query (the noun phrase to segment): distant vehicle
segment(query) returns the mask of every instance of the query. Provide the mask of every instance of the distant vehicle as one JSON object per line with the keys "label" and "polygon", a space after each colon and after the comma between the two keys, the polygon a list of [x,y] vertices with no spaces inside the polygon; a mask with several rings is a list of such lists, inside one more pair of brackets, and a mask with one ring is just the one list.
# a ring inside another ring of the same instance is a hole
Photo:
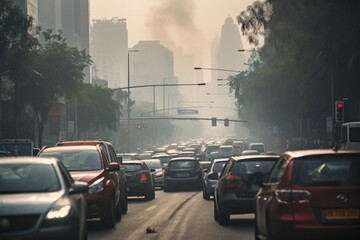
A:
{"label": "distant vehicle", "polygon": [[233,146],[231,145],[221,145],[218,150],[218,157],[222,158],[226,157],[230,157],[233,156],[234,152]]}
{"label": "distant vehicle", "polygon": [[242,151],[242,152],[241,156],[252,155],[259,155],[259,152],[256,150],[246,150]]}
{"label": "distant vehicle", "polygon": [[237,141],[233,141],[234,155],[237,156],[241,155],[243,150],[245,150],[244,141],[240,140],[235,140]]}
{"label": "distant vehicle", "polygon": [[179,152],[177,157],[192,157],[196,158],[196,156],[195,152],[191,151],[181,151],[183,152]]}
{"label": "distant vehicle", "polygon": [[144,153],[139,153],[138,158],[140,160],[147,159],[151,158],[152,154],[153,153],[147,152],[142,152]]}
{"label": "distant vehicle", "polygon": [[181,157],[177,158],[172,158],[164,168],[164,183],[163,188],[164,192],[170,191],[177,187],[186,188],[198,189],[202,189],[202,169],[200,165],[199,161],[194,158],[190,157]]}
{"label": "distant vehicle", "polygon": [[[230,158],[226,163],[218,179],[214,192],[214,217],[217,222],[222,225],[228,224],[230,220],[230,215],[237,214],[243,214],[254,213],[254,197],[260,187],[255,184],[251,184],[249,177],[251,173],[259,172],[265,179],[268,174],[274,165],[279,160],[280,156],[270,155],[254,155],[252,156],[235,156]],[[217,176],[217,172],[213,174]]]}
{"label": "distant vehicle", "polygon": [[171,158],[172,157],[168,154],[155,154],[150,158],[155,159],[160,159],[161,162],[163,166],[167,165],[169,161]]}
{"label": "distant vehicle", "polygon": [[347,149],[360,149],[360,122],[346,122],[348,123],[343,123],[341,127],[341,147]]}
{"label": "distant vehicle", "polygon": [[127,196],[132,196],[138,196],[136,197],[144,196],[146,200],[151,200],[155,198],[155,182],[154,177],[145,162],[140,160],[131,160],[124,162],[124,168],[126,173],[128,190]]}
{"label": "distant vehicle", "polygon": [[106,152],[101,150],[99,144],[94,145],[85,145],[63,146],[44,147],[38,154],[39,157],[56,157],[63,163],[73,179],[79,181],[86,181],[89,185],[89,189],[85,196],[87,204],[87,219],[97,219],[99,218],[103,226],[107,228],[113,228],[115,225],[115,221],[120,221],[122,216],[121,203],[120,184],[117,172],[120,171],[120,165],[116,162],[111,162],[107,157]]}
{"label": "distant vehicle", "polygon": [[141,161],[145,162],[149,169],[151,170],[155,180],[155,187],[162,188],[163,186],[163,166],[160,159],[144,159]]}
{"label": "distant vehicle", "polygon": [[347,150],[318,149],[314,150],[307,150],[289,151],[282,154],[280,159],[273,168],[267,179],[260,174],[254,173],[251,182],[257,184],[260,188],[255,197],[255,239],[349,239],[360,239],[360,233],[360,150]]}
{"label": "distant vehicle", "polygon": [[209,144],[207,145],[206,146],[204,152],[202,154],[202,158],[203,160],[208,159],[209,159],[209,154],[212,152],[218,152],[220,145],[221,144]]}
{"label": "distant vehicle", "polygon": [[218,181],[218,178],[225,164],[229,159],[230,158],[221,158],[217,159],[214,159],[210,165],[207,170],[204,170],[205,172],[203,179],[203,198],[208,200],[209,199],[211,198],[209,197],[214,195],[214,193],[215,187]]}
{"label": "distant vehicle", "polygon": [[258,151],[259,154],[267,152],[266,151],[264,143],[250,143],[249,146],[249,150],[254,150]]}
{"label": "distant vehicle", "polygon": [[119,157],[122,157],[123,161],[132,160],[138,160],[139,158],[139,154],[137,153],[117,153],[115,154]]}
{"label": "distant vehicle", "polygon": [[51,239],[76,239],[83,240],[87,239],[86,222],[86,202],[83,194],[88,191],[89,187],[87,183],[74,181],[69,174],[61,162],[55,158],[40,158],[32,156],[26,157],[21,157],[5,157],[1,159],[0,164],[0,239],[31,239]]}

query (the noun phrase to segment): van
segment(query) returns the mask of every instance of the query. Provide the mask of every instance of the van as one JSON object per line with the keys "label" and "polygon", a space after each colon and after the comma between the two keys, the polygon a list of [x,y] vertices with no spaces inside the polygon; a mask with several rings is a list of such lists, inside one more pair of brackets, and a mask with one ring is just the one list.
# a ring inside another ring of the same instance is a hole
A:
{"label": "van", "polygon": [[346,122],[348,123],[343,123],[341,127],[341,148],[350,149],[360,149],[360,122]]}

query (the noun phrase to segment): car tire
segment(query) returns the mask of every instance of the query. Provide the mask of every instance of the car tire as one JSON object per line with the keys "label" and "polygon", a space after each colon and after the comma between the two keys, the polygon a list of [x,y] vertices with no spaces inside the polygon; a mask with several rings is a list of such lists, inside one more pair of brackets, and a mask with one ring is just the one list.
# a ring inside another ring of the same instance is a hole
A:
{"label": "car tire", "polygon": [[153,193],[152,189],[148,189],[146,193],[145,194],[145,200],[149,200],[153,199]]}
{"label": "car tire", "polygon": [[210,200],[210,194],[208,194],[206,190],[206,186],[204,184],[203,187],[203,199],[208,200]]}
{"label": "car tire", "polygon": [[125,184],[124,186],[121,193],[121,208],[122,214],[126,214],[128,210],[128,205],[127,192],[127,188]]}
{"label": "car tire", "polygon": [[216,204],[216,200],[214,198],[214,217],[215,221],[218,221],[218,216]]}
{"label": "car tire", "polygon": [[225,210],[220,208],[220,205],[217,209],[217,220],[220,225],[227,225],[229,223],[230,219],[230,214],[226,211]]}
{"label": "car tire", "polygon": [[115,221],[120,221],[122,217],[121,201],[121,199],[119,199],[119,201],[115,209]]}
{"label": "car tire", "polygon": [[254,236],[255,240],[261,240],[259,236],[259,233],[257,223],[257,216],[255,212],[254,223]]}
{"label": "car tire", "polygon": [[115,225],[115,206],[113,198],[111,202],[112,203],[110,203],[112,207],[111,207],[110,211],[105,214],[101,219],[102,225],[106,228],[113,228]]}

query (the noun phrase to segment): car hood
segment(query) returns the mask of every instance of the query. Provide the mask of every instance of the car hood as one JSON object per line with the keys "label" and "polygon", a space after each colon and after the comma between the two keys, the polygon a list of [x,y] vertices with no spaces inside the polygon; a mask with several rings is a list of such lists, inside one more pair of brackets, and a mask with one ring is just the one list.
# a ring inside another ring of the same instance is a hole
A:
{"label": "car hood", "polygon": [[103,176],[103,171],[71,171],[70,174],[72,178],[76,181],[81,181],[86,182],[89,184],[93,183],[95,180],[101,177],[102,174]]}
{"label": "car hood", "polygon": [[10,194],[1,194],[0,201],[0,211],[1,215],[6,215],[29,214],[41,214],[46,212],[53,203],[54,203],[64,195],[64,191],[57,191],[59,192],[43,193],[32,193]]}

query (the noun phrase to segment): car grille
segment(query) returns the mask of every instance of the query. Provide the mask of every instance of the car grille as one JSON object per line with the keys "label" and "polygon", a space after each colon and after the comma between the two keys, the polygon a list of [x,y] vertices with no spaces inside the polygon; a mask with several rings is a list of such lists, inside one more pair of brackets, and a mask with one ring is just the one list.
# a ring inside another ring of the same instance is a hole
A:
{"label": "car grille", "polygon": [[0,216],[0,232],[8,232],[25,231],[31,229],[36,223],[40,215],[38,214],[34,214],[32,215],[26,215],[6,216]]}

